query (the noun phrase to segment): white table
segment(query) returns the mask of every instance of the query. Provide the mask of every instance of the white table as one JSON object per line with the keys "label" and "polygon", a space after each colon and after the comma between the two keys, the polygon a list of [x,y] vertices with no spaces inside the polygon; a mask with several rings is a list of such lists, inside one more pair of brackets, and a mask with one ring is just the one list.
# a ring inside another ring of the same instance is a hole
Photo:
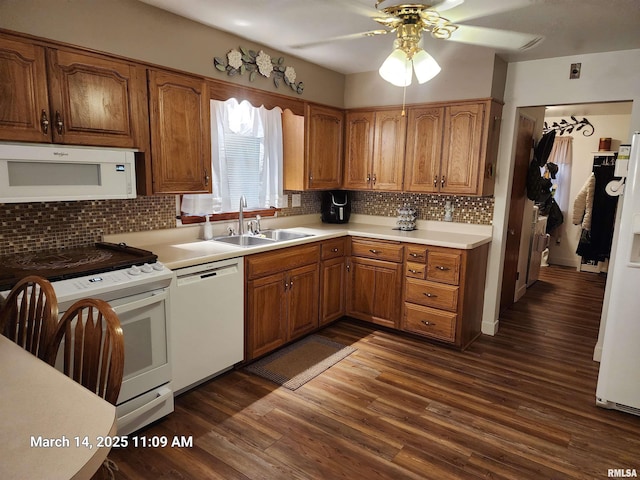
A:
{"label": "white table", "polygon": [[0,460],[0,479],[88,479],[96,472],[111,449],[106,446],[98,447],[99,437],[108,437],[106,444],[110,447],[110,440],[116,432],[116,411],[115,407],[17,345],[0,334]]}

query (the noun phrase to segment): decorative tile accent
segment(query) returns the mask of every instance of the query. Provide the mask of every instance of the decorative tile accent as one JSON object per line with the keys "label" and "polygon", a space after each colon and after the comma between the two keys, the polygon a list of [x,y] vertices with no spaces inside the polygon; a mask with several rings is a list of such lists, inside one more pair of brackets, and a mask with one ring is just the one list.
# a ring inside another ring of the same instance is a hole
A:
{"label": "decorative tile accent", "polygon": [[[124,233],[171,228],[176,227],[175,196],[142,196],[135,199],[39,203],[0,204],[0,255],[86,246],[101,240],[104,234]],[[451,200],[454,208],[453,222],[491,225],[493,215],[494,197],[471,197],[379,192],[351,192],[352,213],[396,217],[398,207],[407,202],[416,208],[419,219],[443,221],[445,201]],[[278,216],[290,216],[320,213],[321,203],[321,191],[297,192],[288,191],[289,206],[281,210]],[[301,207],[291,207],[291,193],[301,193]]]}
{"label": "decorative tile accent", "polygon": [[11,204],[0,204],[0,255],[27,252],[68,248],[90,245],[101,240],[103,235],[116,233],[175,228],[175,196],[142,196],[134,199],[55,202],[48,203],[42,202]]}
{"label": "decorative tile accent", "polygon": [[396,217],[398,208],[407,202],[416,209],[418,219],[425,220],[443,221],[445,213],[445,201],[451,201],[453,208],[453,222],[488,225],[492,225],[494,197],[477,197],[386,192],[369,192],[357,191],[351,193],[352,213]]}

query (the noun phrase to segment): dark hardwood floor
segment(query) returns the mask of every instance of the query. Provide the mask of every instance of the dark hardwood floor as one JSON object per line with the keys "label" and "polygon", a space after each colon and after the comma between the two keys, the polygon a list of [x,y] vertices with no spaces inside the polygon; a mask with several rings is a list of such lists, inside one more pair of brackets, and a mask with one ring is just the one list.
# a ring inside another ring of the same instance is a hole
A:
{"label": "dark hardwood floor", "polygon": [[175,413],[137,434],[168,437],[193,436],[193,448],[141,448],[113,449],[110,456],[120,467],[115,478],[130,479],[164,478],[179,479],[481,479],[604,479],[610,469],[640,469],[640,417],[596,407],[594,398],[599,364],[591,360],[597,337],[605,277],[554,266],[542,269],[541,279],[529,289],[525,297],[501,316],[499,333],[495,337],[483,336],[462,352],[343,320],[320,332],[325,336],[354,346],[359,350],[294,392],[238,369],[177,398]]}

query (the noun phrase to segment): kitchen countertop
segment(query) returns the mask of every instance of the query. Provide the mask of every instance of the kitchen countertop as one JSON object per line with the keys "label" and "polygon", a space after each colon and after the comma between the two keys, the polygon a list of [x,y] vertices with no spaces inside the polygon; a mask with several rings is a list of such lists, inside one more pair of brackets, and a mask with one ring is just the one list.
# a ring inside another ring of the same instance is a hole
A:
{"label": "kitchen countertop", "polygon": [[[321,224],[318,214],[262,220],[263,229],[285,228],[313,235],[305,238],[251,247],[240,247],[219,242],[202,240],[202,226],[191,226],[172,229],[109,235],[104,237],[105,241],[117,243],[124,242],[135,247],[150,250],[170,269],[175,269],[297,245],[346,236],[362,237],[461,249],[472,249],[490,242],[492,230],[490,225],[476,225],[446,222],[418,221],[416,230],[412,231],[393,230],[395,219],[391,217],[380,217],[360,215],[352,215],[351,221],[346,224]],[[214,236],[225,236],[226,224],[214,225]]]}
{"label": "kitchen countertop", "polygon": [[[91,477],[106,457],[110,448],[98,446],[98,437],[112,437],[116,431],[116,411],[115,407],[5,337],[0,336],[0,381],[2,385],[2,413],[0,420],[0,479],[86,479]],[[49,445],[33,446],[31,440],[40,437],[49,440]],[[88,444],[81,443],[86,436]]]}

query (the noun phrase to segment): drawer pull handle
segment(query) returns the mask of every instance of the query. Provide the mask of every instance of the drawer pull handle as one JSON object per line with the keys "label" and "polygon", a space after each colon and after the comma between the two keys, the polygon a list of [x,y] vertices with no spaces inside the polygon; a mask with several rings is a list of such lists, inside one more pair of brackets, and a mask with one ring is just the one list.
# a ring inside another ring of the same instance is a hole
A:
{"label": "drawer pull handle", "polygon": [[338,248],[334,248],[330,251],[334,253],[335,253],[339,251],[339,250]]}
{"label": "drawer pull handle", "polygon": [[423,320],[420,322],[426,326],[433,326],[437,325],[435,323],[424,320]]}
{"label": "drawer pull handle", "polygon": [[411,256],[415,258],[422,258],[423,256],[422,254],[412,253],[414,252],[410,253],[410,257]]}
{"label": "drawer pull handle", "polygon": [[422,274],[423,272],[411,269],[409,269],[409,272],[415,274]]}
{"label": "drawer pull handle", "polygon": [[447,271],[451,269],[449,267],[441,266],[435,266],[436,269],[442,271]]}
{"label": "drawer pull handle", "polygon": [[370,249],[369,251],[374,254],[378,254],[382,252],[379,251],[374,249]]}
{"label": "drawer pull handle", "polygon": [[427,297],[430,298],[435,298],[439,297],[435,294],[429,293],[424,292],[426,293],[422,293]]}

